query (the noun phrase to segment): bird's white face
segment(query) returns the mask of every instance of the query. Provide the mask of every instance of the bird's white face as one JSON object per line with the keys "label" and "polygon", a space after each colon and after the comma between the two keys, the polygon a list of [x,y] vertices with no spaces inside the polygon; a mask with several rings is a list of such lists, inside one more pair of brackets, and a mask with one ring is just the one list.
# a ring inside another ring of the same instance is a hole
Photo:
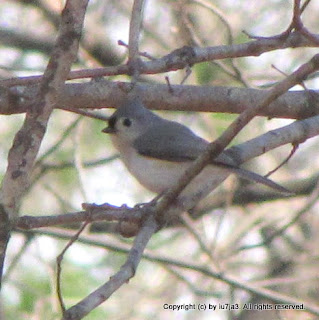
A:
{"label": "bird's white face", "polygon": [[136,118],[122,116],[120,117],[115,114],[109,119],[108,125],[109,124],[108,128],[105,129],[104,132],[109,133],[115,136],[116,136],[117,140],[119,140],[126,144],[132,144],[139,136],[142,132],[143,127],[138,125],[140,124],[138,122]]}

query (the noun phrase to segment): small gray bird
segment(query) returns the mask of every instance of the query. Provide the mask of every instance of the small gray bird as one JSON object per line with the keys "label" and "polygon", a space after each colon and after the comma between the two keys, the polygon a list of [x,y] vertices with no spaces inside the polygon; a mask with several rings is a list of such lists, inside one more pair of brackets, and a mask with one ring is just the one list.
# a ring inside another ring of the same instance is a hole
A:
{"label": "small gray bird", "polygon": [[[137,99],[132,99],[123,104],[109,119],[107,128],[103,129],[102,132],[110,134],[113,145],[119,152],[122,160],[130,173],[145,187],[152,192],[160,194],[166,191],[175,184],[192,163],[208,146],[208,142],[195,134],[185,126],[179,123],[161,118],[143,106],[142,102]],[[206,196],[216,184],[214,181],[223,181],[230,173],[234,173],[246,179],[261,183],[282,193],[290,193],[288,190],[272,181],[253,172],[238,167],[232,158],[223,152],[209,165],[204,168],[189,184],[182,192],[179,199],[190,197],[200,194],[199,198]]]}

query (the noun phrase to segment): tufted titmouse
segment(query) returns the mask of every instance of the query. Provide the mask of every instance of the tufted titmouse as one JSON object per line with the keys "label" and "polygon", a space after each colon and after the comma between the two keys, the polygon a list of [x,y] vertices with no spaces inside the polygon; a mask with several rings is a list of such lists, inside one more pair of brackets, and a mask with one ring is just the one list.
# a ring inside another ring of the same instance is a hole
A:
{"label": "tufted titmouse", "polygon": [[[161,118],[143,106],[142,102],[136,99],[128,101],[115,111],[113,115],[109,118],[108,125],[102,132],[111,134],[111,139],[115,147],[119,152],[122,160],[129,171],[144,187],[155,193],[161,194],[174,185],[192,163],[208,146],[208,142],[195,134],[185,126],[179,123]],[[181,193],[179,200],[196,196],[199,200],[208,194],[216,184],[224,180],[230,173],[234,173],[244,178],[260,183],[284,193],[290,193],[287,189],[266,178],[247,170],[238,167],[234,160],[224,152],[223,152],[199,173]]]}

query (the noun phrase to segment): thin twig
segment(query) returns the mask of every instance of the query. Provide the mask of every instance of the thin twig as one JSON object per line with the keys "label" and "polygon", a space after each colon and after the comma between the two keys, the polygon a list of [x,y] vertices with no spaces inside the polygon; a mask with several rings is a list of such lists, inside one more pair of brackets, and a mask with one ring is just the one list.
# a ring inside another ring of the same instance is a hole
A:
{"label": "thin twig", "polygon": [[132,247],[125,262],[117,273],[111,277],[109,281],[108,281],[71,308],[64,312],[63,320],[70,320],[68,319],[76,320],[81,319],[92,310],[109,298],[112,294],[132,277],[134,276],[143,254],[143,252],[147,244],[158,227],[153,215],[149,214],[146,218],[144,224],[135,239]]}
{"label": "thin twig", "polygon": [[190,290],[197,296],[201,296],[206,297],[204,298],[211,297],[220,299],[224,296],[222,292],[217,292],[215,287],[212,291],[204,290],[200,287],[200,284],[194,284],[186,277],[180,272],[180,270],[177,271],[171,267],[166,265],[167,266],[163,265],[165,269],[179,280],[187,285]]}
{"label": "thin twig", "polygon": [[109,117],[102,114],[95,113],[85,110],[84,110],[77,108],[68,107],[64,106],[66,107],[59,107],[59,109],[67,111],[81,115],[94,119],[105,121],[108,121]]}
{"label": "thin twig", "polygon": [[[139,52],[141,51],[138,52],[139,56],[142,56],[150,60],[156,60],[156,58],[150,55],[146,52]],[[123,46],[128,49],[129,47],[129,45],[124,42],[125,41],[119,40],[118,43],[118,45]]]}
{"label": "thin twig", "polygon": [[60,138],[58,139],[56,143],[51,146],[44,154],[39,157],[35,165],[39,165],[47,158],[59,149],[59,148],[66,140],[70,135],[75,128],[76,128],[80,121],[81,121],[82,117],[77,117],[62,133]]}
{"label": "thin twig", "polygon": [[26,234],[23,245],[20,247],[18,252],[10,262],[4,275],[2,281],[5,283],[10,276],[10,275],[21,258],[24,253],[25,253],[27,249],[31,244],[33,239],[34,239],[34,235],[30,234]]}
{"label": "thin twig", "polygon": [[207,247],[202,237],[192,224],[193,222],[189,214],[190,213],[186,213],[182,215],[181,214],[181,219],[182,223],[184,226],[196,241],[201,249],[209,258],[212,262],[214,260],[212,254],[211,250]]}
{"label": "thin twig", "polygon": [[87,221],[83,223],[80,229],[74,235],[69,241],[62,251],[58,256],[56,260],[57,262],[57,268],[56,285],[56,289],[59,302],[62,312],[64,313],[66,309],[65,306],[63,299],[61,287],[61,278],[62,268],[61,264],[63,260],[64,256],[66,252],[71,246],[75,241],[77,241],[80,235],[84,229],[90,222],[88,219]]}
{"label": "thin twig", "polygon": [[[188,65],[192,65],[206,61],[219,60],[221,59],[254,56],[258,56],[266,52],[285,48],[312,47],[318,47],[319,45],[305,38],[300,37],[300,34],[290,33],[283,42],[281,37],[276,38],[258,37],[258,39],[242,44],[238,44],[212,47],[194,48],[195,55],[188,59]],[[183,69],[186,65],[180,60],[186,58],[179,56],[178,49],[160,58],[155,60],[143,62],[143,70],[139,70],[141,74],[155,74]],[[129,75],[132,69],[126,64],[116,66],[94,69],[85,69],[73,71],[69,73],[68,80],[88,78],[94,78],[106,76],[122,75],[124,74]],[[41,82],[42,75],[37,76],[12,78],[0,80],[0,86],[10,87],[15,86],[30,85]]]}
{"label": "thin twig", "polygon": [[303,215],[309,211],[314,205],[318,203],[319,195],[319,185],[317,182],[317,185],[312,194],[308,200],[305,206],[295,214],[293,218],[287,223],[275,231],[263,241],[262,242],[250,245],[247,245],[239,247],[236,251],[240,251],[254,249],[259,247],[263,247],[268,245],[274,240],[285,233],[288,229],[296,223],[301,217]]}
{"label": "thin twig", "polygon": [[[228,274],[221,273],[212,271],[206,266],[192,262],[180,260],[164,256],[158,254],[144,253],[143,258],[148,261],[156,262],[162,264],[197,272],[207,277],[216,279],[224,282],[236,288],[241,289],[247,292],[274,302],[274,303],[303,305],[305,311],[306,311],[319,316],[319,307],[305,301],[279,293],[275,291],[251,284],[246,281],[241,280]],[[131,251],[126,245],[100,240],[98,241],[93,237],[86,235],[79,238],[78,242],[103,248],[106,248],[122,254],[126,254]],[[33,233],[37,234],[46,235],[60,239],[69,239],[73,236],[70,232],[53,230],[48,231],[42,230],[34,230]]]}
{"label": "thin twig", "polygon": [[[293,73],[285,79],[269,90],[264,100],[254,108],[249,109],[240,114],[224,132],[221,136],[212,143],[210,143],[206,151],[201,155],[198,158],[175,185],[167,192],[166,192],[157,206],[156,211],[158,215],[165,211],[181,192],[196,175],[200,173],[203,168],[214,158],[224,150],[225,148],[232,140],[257,114],[259,110],[264,108],[292,87],[304,79],[310,74],[319,69],[319,54],[316,54],[311,60],[300,67]],[[188,210],[192,208],[183,207],[183,210]]]}
{"label": "thin twig", "polygon": [[[230,25],[226,18],[221,10],[218,9],[215,5],[208,1],[204,0],[192,0],[194,3],[199,5],[209,10],[215,15],[219,18],[223,25],[225,26],[227,34],[227,44],[231,46],[234,42],[234,38],[232,30]],[[245,81],[241,71],[239,69],[236,65],[234,59],[229,59],[231,65],[235,73],[235,75],[233,72],[229,71],[226,65],[224,64],[218,63],[215,61],[211,62],[219,66],[226,74],[239,81],[246,87],[249,87],[247,82]],[[201,45],[203,46],[203,42]]]}
{"label": "thin twig", "polygon": [[283,166],[288,163],[288,162],[293,156],[296,152],[299,146],[299,144],[293,144],[293,147],[289,155],[276,167],[272,170],[268,172],[265,176],[266,177],[268,177],[277,171]]}
{"label": "thin twig", "polygon": [[[302,120],[301,120],[264,134],[251,140],[229,149],[228,152],[238,154],[238,158],[243,162],[260,155],[273,149],[291,142],[291,140],[300,143],[307,139],[319,134],[319,116]],[[49,226],[66,224],[74,222],[84,222],[87,218],[87,213],[83,211],[81,212],[70,213],[54,216],[22,216],[17,221],[16,227],[25,230]],[[117,207],[109,205],[99,206],[95,205],[96,209],[92,215],[92,221],[107,220],[113,220],[117,221],[122,220],[126,221],[138,222],[141,217],[141,214],[138,208]]]}

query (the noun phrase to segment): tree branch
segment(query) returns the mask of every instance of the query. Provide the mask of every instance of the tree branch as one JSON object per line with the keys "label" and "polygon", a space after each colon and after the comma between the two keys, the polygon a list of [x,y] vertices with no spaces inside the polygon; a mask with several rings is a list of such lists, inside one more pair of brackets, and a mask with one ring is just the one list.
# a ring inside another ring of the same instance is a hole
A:
{"label": "tree branch", "polygon": [[74,320],[81,319],[96,307],[109,298],[112,294],[132,277],[134,276],[143,254],[143,252],[147,244],[158,227],[153,215],[148,215],[141,229],[135,239],[126,261],[115,275],[110,278],[110,280],[89,295],[84,299],[66,311],[63,316],[63,320]]}
{"label": "tree branch", "polygon": [[[1,219],[0,230],[8,230],[7,223],[17,218],[19,203],[23,194],[29,186],[31,172],[43,138],[45,133],[47,124],[52,111],[56,105],[59,95],[62,90],[72,65],[76,58],[87,2],[78,0],[68,0],[62,14],[61,26],[55,47],[45,72],[41,80],[40,88],[32,107],[27,112],[23,126],[17,133],[14,139],[13,145],[8,156],[8,167],[2,182],[0,192],[1,214],[8,217]],[[1,251],[1,275],[5,253],[5,250]],[[3,236],[0,240],[3,244],[7,242],[9,236]]]}
{"label": "tree branch", "polygon": [[[143,99],[143,103],[151,109],[181,111],[212,112],[233,113],[238,114],[261,103],[267,94],[267,90],[262,90],[249,88],[179,85],[170,85],[171,94],[166,84],[154,84],[136,83],[133,88]],[[86,109],[109,108],[118,108],[126,98],[129,91],[132,90],[132,84],[125,82],[113,82],[101,80],[96,82],[66,84],[63,91],[59,97],[58,106],[62,108]],[[307,90],[305,91],[291,91],[287,92],[263,109],[258,111],[258,115],[273,118],[287,118],[298,119],[307,118],[319,114],[319,91]],[[29,109],[38,89],[38,86],[18,88],[20,93],[8,94],[3,93],[0,100],[0,114],[12,114],[25,112]]]}
{"label": "tree branch", "polygon": [[[291,143],[299,144],[312,137],[319,135],[319,116],[307,119],[296,121],[293,123],[275,130],[270,131],[260,136],[230,148],[225,151],[228,154],[238,163],[240,164],[286,144]],[[86,211],[70,213],[53,216],[23,216],[18,219],[15,227],[19,229],[26,230],[37,228],[74,223],[83,222],[90,218],[91,221],[125,221],[135,223],[139,223],[142,216],[143,207],[130,208],[126,206],[117,207],[112,205],[106,204],[98,206],[94,205],[84,204],[83,207]],[[283,196],[271,190],[258,189],[255,186],[253,190],[239,192],[234,198],[234,204],[253,201],[265,201],[278,198]],[[293,190],[296,194],[305,194],[305,183],[301,181],[300,187],[294,179]],[[310,189],[314,187],[317,177],[308,182],[312,186]],[[290,187],[289,182],[285,182],[285,186]],[[195,205],[196,199],[189,205]]]}
{"label": "tree branch", "polygon": [[[167,265],[178,268],[197,272],[207,277],[219,280],[234,287],[277,303],[286,304],[303,304],[304,310],[313,314],[319,315],[319,307],[293,297],[285,295],[279,293],[241,280],[231,275],[217,272],[212,270],[205,265],[205,266],[187,261],[183,261],[162,255],[149,253],[144,253],[143,258],[148,261],[156,262],[160,264]],[[130,251],[126,245],[120,244],[114,244],[114,242],[97,240],[92,237],[83,235],[77,240],[81,243],[109,249],[117,252],[118,253],[126,254]],[[67,232],[36,230],[32,233],[55,237],[59,239],[64,239],[68,240],[74,235]],[[80,318],[69,318],[73,320]],[[70,319],[62,319],[66,320]]]}
{"label": "tree branch", "polygon": [[16,226],[16,228],[24,230],[28,230],[32,229],[59,225],[63,225],[73,223],[84,222],[88,220],[93,221],[123,221],[134,222],[139,223],[142,217],[140,208],[130,208],[126,206],[118,207],[107,204],[99,205],[93,205],[85,204],[84,207],[87,211],[83,211],[70,213],[52,216],[23,216],[18,219]]}
{"label": "tree branch", "polygon": [[[206,165],[223,151],[225,148],[242,129],[257,115],[258,111],[263,109],[285,92],[298,83],[303,80],[310,74],[319,69],[319,54],[316,54],[309,62],[304,64],[293,73],[270,90],[268,92],[264,100],[254,108],[249,109],[239,115],[224,132],[220,137],[210,144],[207,148],[196,160],[173,187],[168,190],[157,204],[155,210],[157,216],[161,216],[171,205],[181,192],[197,174],[199,174]],[[182,210],[190,210],[193,206],[192,202],[195,200],[198,201],[202,195],[198,195],[198,197],[190,199],[183,199],[183,205]],[[216,184],[210,186],[210,192],[219,185],[220,181],[216,181]],[[222,182],[228,175],[220,178]],[[208,194],[204,192],[201,194]]]}
{"label": "tree branch", "polygon": [[[155,59],[151,61],[143,61],[142,65],[140,69],[140,74],[155,74],[183,69],[188,66],[207,61],[241,57],[258,56],[264,53],[280,49],[306,47],[318,47],[318,44],[311,41],[298,32],[291,32],[284,40],[280,38],[264,38],[258,39],[241,44],[227,45],[201,48],[197,47],[183,47],[175,50],[161,58]],[[105,76],[124,75],[129,75],[131,71],[129,65],[126,64],[118,66],[95,69],[87,69],[70,72],[68,79],[97,78]],[[18,85],[34,84],[39,82],[42,76],[33,76],[27,77],[12,78],[0,81],[0,86],[8,87]]]}

